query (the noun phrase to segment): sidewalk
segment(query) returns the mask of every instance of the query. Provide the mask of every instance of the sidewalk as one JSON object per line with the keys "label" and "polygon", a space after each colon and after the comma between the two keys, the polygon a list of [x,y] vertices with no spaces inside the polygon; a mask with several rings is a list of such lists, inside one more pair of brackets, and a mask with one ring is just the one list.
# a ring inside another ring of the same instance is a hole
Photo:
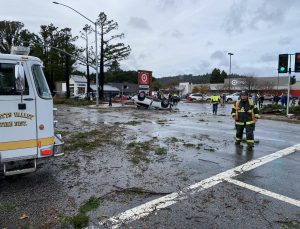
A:
{"label": "sidewalk", "polygon": [[291,118],[289,118],[285,116],[278,115],[266,114],[262,114],[261,117],[261,119],[263,119],[277,121],[283,121],[291,123],[300,124],[300,119],[297,119],[297,117]]}

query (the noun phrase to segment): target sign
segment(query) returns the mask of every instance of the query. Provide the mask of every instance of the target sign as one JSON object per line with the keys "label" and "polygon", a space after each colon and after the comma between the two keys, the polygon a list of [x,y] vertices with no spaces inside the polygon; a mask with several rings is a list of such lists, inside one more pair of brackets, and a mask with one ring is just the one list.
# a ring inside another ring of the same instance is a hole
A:
{"label": "target sign", "polygon": [[232,80],[232,85],[237,85],[238,84],[237,80]]}
{"label": "target sign", "polygon": [[138,71],[138,83],[141,85],[150,85],[152,74],[152,72],[150,71]]}

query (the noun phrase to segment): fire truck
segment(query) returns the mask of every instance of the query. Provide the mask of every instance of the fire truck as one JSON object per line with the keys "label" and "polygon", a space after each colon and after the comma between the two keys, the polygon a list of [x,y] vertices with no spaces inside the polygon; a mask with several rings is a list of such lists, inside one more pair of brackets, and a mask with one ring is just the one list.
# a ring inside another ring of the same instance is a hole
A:
{"label": "fire truck", "polygon": [[43,63],[38,57],[29,56],[30,49],[26,47],[12,47],[11,54],[0,54],[0,164],[5,176],[27,173],[36,171],[37,167],[37,160],[64,155],[64,143],[60,135],[55,133],[55,128],[56,122],[54,119],[56,109],[53,108],[53,99],[43,72]]}

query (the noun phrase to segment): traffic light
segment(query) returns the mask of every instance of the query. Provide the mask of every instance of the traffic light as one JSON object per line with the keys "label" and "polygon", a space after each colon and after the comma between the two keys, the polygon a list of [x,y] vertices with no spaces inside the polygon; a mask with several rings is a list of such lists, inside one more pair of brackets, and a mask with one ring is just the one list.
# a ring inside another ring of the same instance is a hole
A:
{"label": "traffic light", "polygon": [[278,69],[278,73],[287,73],[288,71],[288,59],[289,55],[287,54],[280,54],[279,56]]}
{"label": "traffic light", "polygon": [[292,85],[296,83],[296,76],[292,76],[290,80],[290,85]]}
{"label": "traffic light", "polygon": [[300,72],[300,53],[296,53],[295,56],[295,67],[294,71],[296,72]]}

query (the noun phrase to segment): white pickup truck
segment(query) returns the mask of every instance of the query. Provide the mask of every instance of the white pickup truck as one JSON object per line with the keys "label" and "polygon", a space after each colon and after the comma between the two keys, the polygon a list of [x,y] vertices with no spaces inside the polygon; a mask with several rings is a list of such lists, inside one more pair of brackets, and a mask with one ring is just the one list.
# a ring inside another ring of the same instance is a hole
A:
{"label": "white pickup truck", "polygon": [[52,97],[45,78],[42,68],[42,61],[36,57],[28,56],[29,52],[29,48],[23,47],[12,47],[12,54],[0,54],[0,163],[6,176],[24,173],[34,172],[37,167],[37,159],[59,156],[64,154],[63,148],[64,144],[60,135],[55,135],[54,130],[54,124],[57,122],[53,120],[54,113]]}

